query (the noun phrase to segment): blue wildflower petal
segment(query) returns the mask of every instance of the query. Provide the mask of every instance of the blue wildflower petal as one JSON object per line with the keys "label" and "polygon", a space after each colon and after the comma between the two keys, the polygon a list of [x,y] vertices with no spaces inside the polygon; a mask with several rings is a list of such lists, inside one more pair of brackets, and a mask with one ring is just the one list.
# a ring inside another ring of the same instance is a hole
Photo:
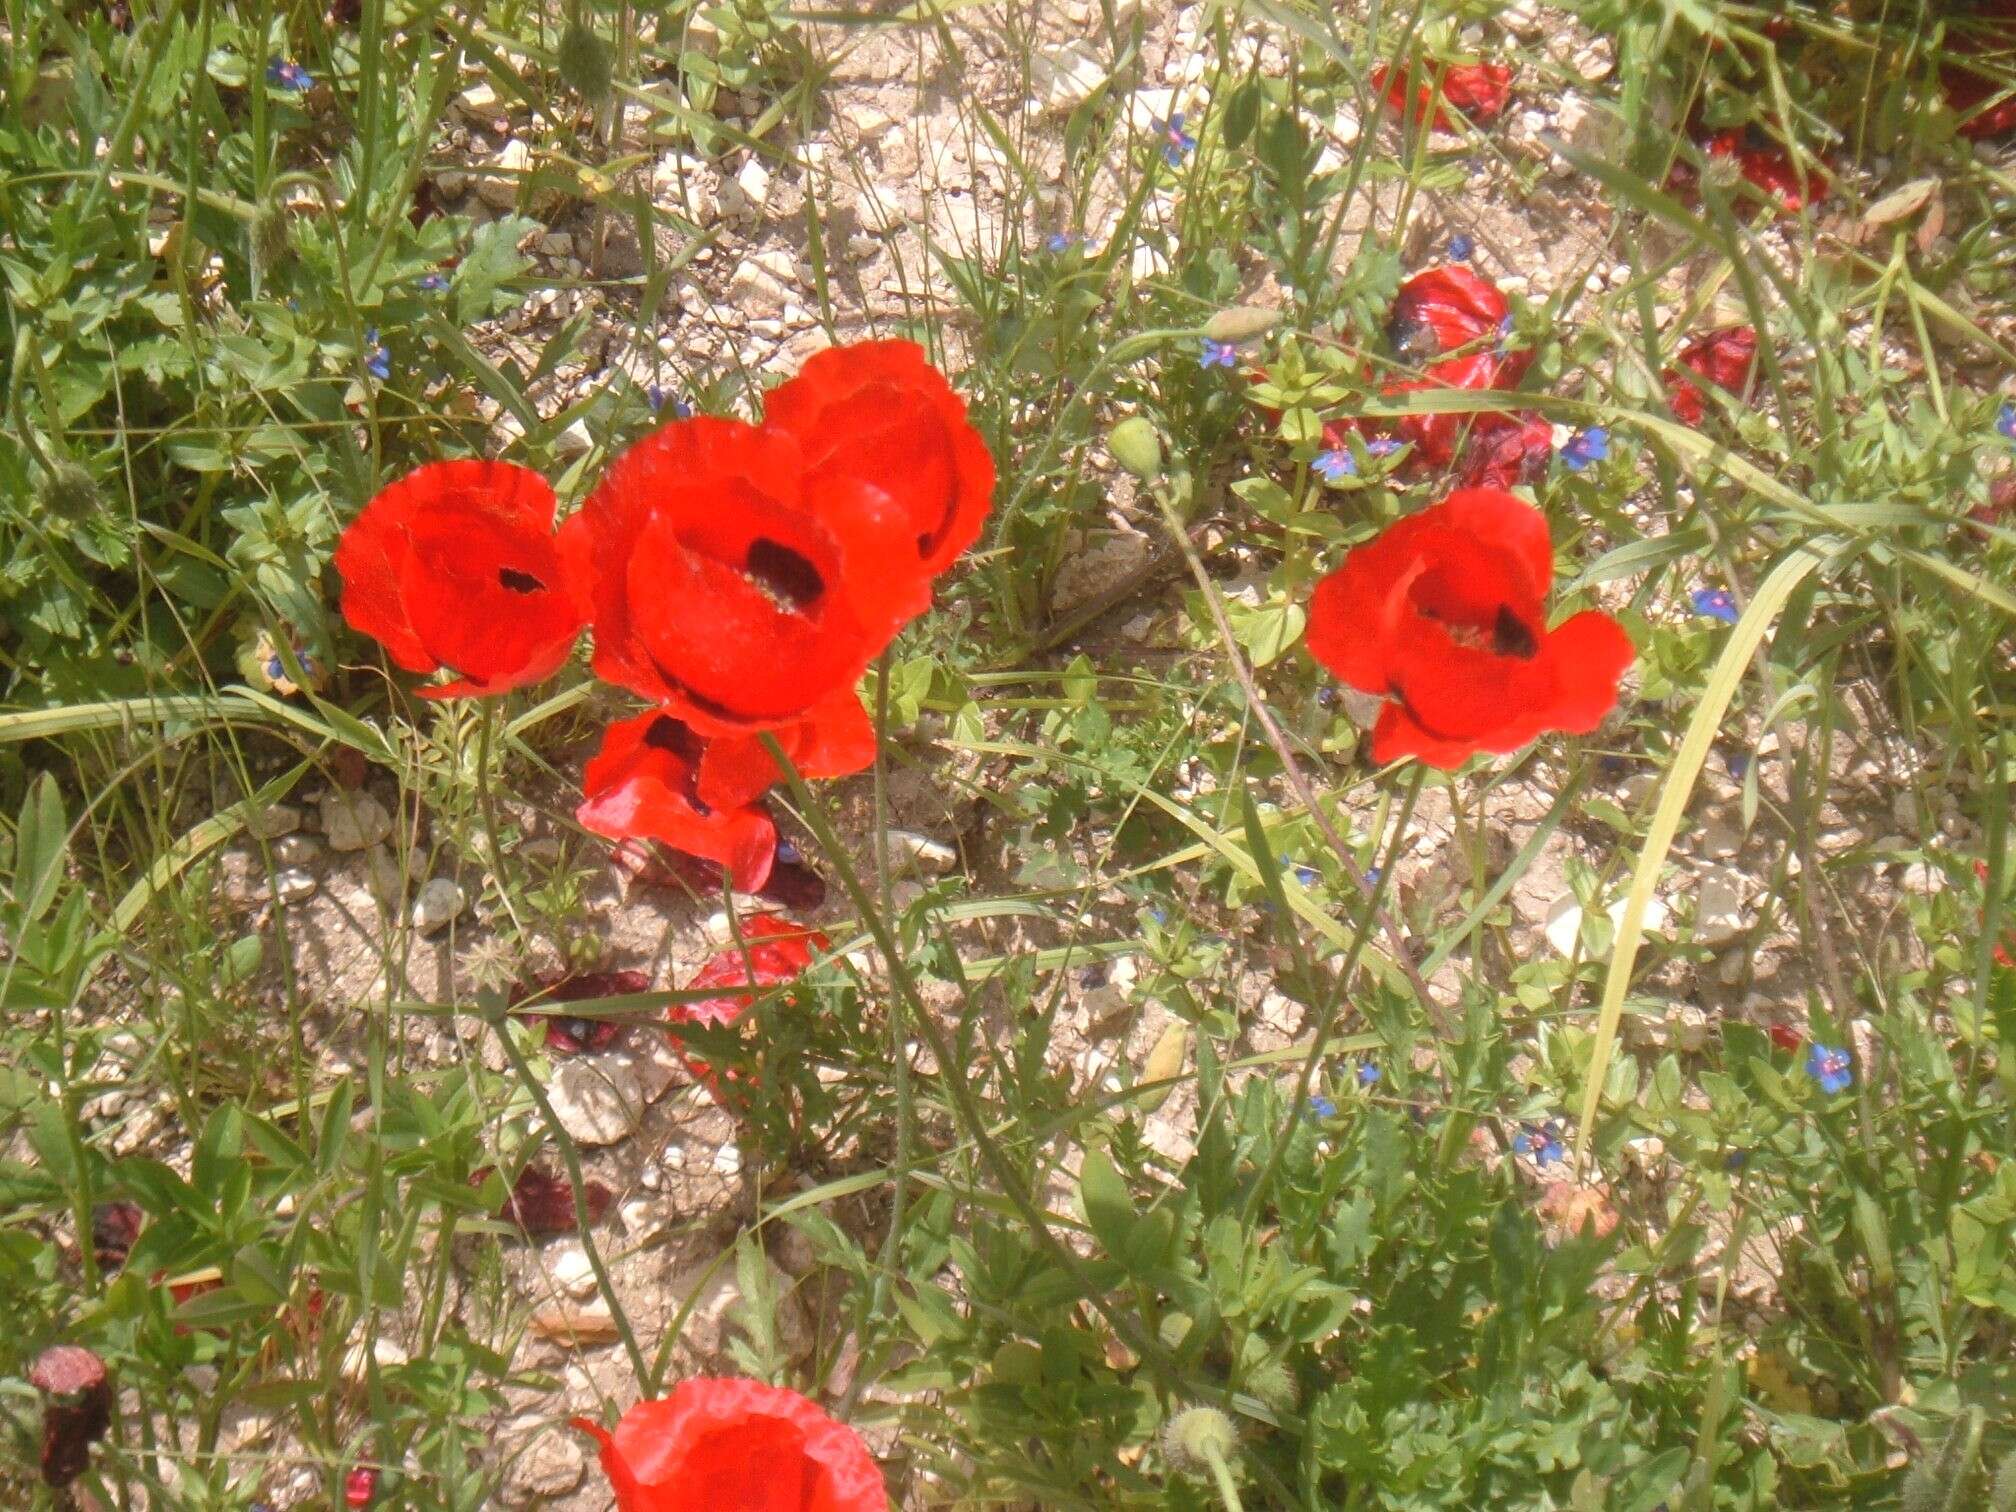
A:
{"label": "blue wildflower petal", "polygon": [[1827,1046],[1816,1042],[1809,1046],[1804,1069],[1819,1085],[1825,1094],[1834,1095],[1846,1090],[1853,1082],[1852,1062],[1845,1048]]}
{"label": "blue wildflower petal", "polygon": [[1382,458],[1393,455],[1400,451],[1405,443],[1395,438],[1380,437],[1366,443],[1367,454],[1377,458]]}
{"label": "blue wildflower petal", "polygon": [[1313,1095],[1309,1098],[1308,1107],[1313,1116],[1324,1119],[1334,1118],[1338,1111],[1334,1102],[1326,1096]]}
{"label": "blue wildflower petal", "polygon": [[2016,404],[2005,402],[2001,407],[1995,427],[2001,435],[2012,442],[2016,442]]}
{"label": "blue wildflower petal", "polygon": [[1202,350],[1199,361],[1202,368],[1217,366],[1229,369],[1237,365],[1237,352],[1235,344],[1215,341],[1205,337],[1202,342]]}
{"label": "blue wildflower petal", "polygon": [[267,81],[276,87],[295,92],[304,92],[312,87],[313,79],[302,66],[292,60],[276,57],[269,61],[266,71]]}
{"label": "blue wildflower petal", "polygon": [[1356,1068],[1355,1075],[1357,1080],[1361,1086],[1369,1087],[1378,1083],[1382,1075],[1380,1067],[1370,1061],[1361,1064]]}
{"label": "blue wildflower petal", "polygon": [[1345,477],[1355,475],[1357,471],[1355,459],[1347,449],[1338,448],[1324,451],[1314,459],[1313,468],[1328,482],[1336,482]]}
{"label": "blue wildflower petal", "polygon": [[1607,458],[1609,450],[1609,437],[1606,427],[1592,426],[1575,433],[1561,449],[1562,460],[1574,472]]}
{"label": "blue wildflower petal", "polygon": [[1475,244],[1471,237],[1460,232],[1451,237],[1448,247],[1448,256],[1452,261],[1461,262],[1469,260],[1475,252]]}
{"label": "blue wildflower petal", "polygon": [[1725,589],[1695,589],[1691,595],[1691,603],[1696,613],[1730,624],[1736,623],[1740,617],[1740,612],[1731,593]]}

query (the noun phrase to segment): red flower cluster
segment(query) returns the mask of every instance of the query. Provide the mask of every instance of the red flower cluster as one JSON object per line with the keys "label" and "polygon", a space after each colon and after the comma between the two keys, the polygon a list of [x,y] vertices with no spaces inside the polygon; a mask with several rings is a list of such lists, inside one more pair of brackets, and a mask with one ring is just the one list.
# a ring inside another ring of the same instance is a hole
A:
{"label": "red flower cluster", "polygon": [[1368,80],[1374,95],[1382,95],[1388,108],[1417,125],[1428,120],[1435,130],[1454,131],[1458,126],[1444,106],[1452,107],[1474,124],[1487,125],[1501,116],[1511,96],[1512,68],[1493,62],[1441,65],[1426,62],[1412,69],[1393,70],[1382,64],[1373,69]]}
{"label": "red flower cluster", "polygon": [[1307,643],[1312,655],[1348,686],[1390,698],[1373,731],[1371,754],[1375,763],[1413,756],[1441,769],[1455,769],[1476,752],[1512,752],[1547,730],[1591,732],[1615,705],[1619,680],[1635,655],[1630,640],[1612,618],[1595,610],[1578,613],[1550,631],[1545,624],[1545,600],[1552,576],[1552,547],[1545,518],[1537,509],[1498,489],[1464,489],[1357,547],[1318,585],[1308,614]]}
{"label": "red flower cluster", "polygon": [[698,1378],[681,1382],[668,1398],[642,1401],[629,1408],[612,1432],[587,1419],[575,1418],[572,1425],[599,1441],[601,1462],[614,1490],[617,1512],[887,1512],[887,1495],[882,1475],[857,1435],[800,1393],[744,1379]]}
{"label": "red flower cluster", "polygon": [[[688,985],[689,990],[724,989],[719,995],[670,1005],[667,1017],[674,1026],[669,1032],[675,1044],[682,1042],[678,1024],[724,1027],[735,1025],[754,1003],[754,993],[742,989],[766,990],[793,981],[812,964],[814,953],[830,950],[831,941],[820,931],[799,928],[760,914],[742,924],[743,940],[738,947],[721,950],[705,962]],[[720,1091],[712,1070],[703,1060],[684,1056],[688,1067],[710,1090]]]}
{"label": "red flower cluster", "polygon": [[1698,425],[1705,415],[1705,397],[1696,378],[1732,392],[1747,402],[1757,357],[1758,336],[1754,327],[1743,325],[1717,330],[1683,345],[1678,355],[1677,369],[1668,369],[1663,376],[1670,405],[1675,415],[1685,424]]}
{"label": "red flower cluster", "polygon": [[844,776],[873,762],[874,733],[853,689],[869,662],[930,602],[932,581],[979,537],[994,484],[994,465],[961,400],[913,342],[883,341],[826,350],[770,395],[762,425],[703,417],[672,422],[620,456],[577,514],[554,534],[554,494],[536,474],[508,464],[465,461],[426,465],[378,494],[345,532],[336,554],[346,618],[411,672],[456,671],[455,682],[421,690],[426,697],[497,694],[546,678],[564,662],[583,624],[593,626],[595,672],[653,702],[654,710],[612,726],[587,770],[580,822],[609,838],[655,841],[720,863],[738,890],[764,886],[777,838],[760,796],[782,775],[759,737],[768,733],[806,777]]}

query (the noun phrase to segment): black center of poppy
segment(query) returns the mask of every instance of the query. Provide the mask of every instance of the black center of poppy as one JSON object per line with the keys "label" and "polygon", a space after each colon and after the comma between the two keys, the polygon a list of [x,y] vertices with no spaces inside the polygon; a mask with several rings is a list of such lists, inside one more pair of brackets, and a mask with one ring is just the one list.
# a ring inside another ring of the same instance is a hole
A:
{"label": "black center of poppy", "polygon": [[790,548],[765,538],[758,538],[749,546],[745,559],[745,570],[751,581],[780,608],[793,612],[802,611],[818,599],[824,591],[823,579],[811,561]]}
{"label": "black center of poppy", "polygon": [[1396,310],[1384,330],[1390,347],[1397,356],[1415,358],[1439,355],[1441,349],[1440,340],[1432,325],[1414,316],[1411,312]]}
{"label": "black center of poppy", "polygon": [[712,814],[712,808],[700,798],[697,791],[698,771],[704,745],[701,739],[682,721],[661,714],[647,729],[643,739],[644,746],[669,753],[682,763],[682,777],[679,786],[681,795],[700,817]]}
{"label": "black center of poppy", "polygon": [[1538,652],[1537,641],[1531,630],[1506,606],[1500,605],[1493,623],[1491,649],[1494,654],[1513,657],[1523,660],[1532,659]]}
{"label": "black center of poppy", "polygon": [[503,588],[518,594],[529,594],[544,590],[546,585],[533,575],[503,566],[498,572],[498,581]]}

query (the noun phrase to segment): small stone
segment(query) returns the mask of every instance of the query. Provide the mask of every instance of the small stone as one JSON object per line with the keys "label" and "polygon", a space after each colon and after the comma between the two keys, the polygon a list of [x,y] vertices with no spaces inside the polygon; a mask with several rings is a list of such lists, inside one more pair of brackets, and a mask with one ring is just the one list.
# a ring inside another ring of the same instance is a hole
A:
{"label": "small stone", "polygon": [[467,190],[470,182],[468,173],[453,169],[444,169],[434,175],[434,184],[440,199],[450,202],[459,200]]}
{"label": "small stone", "polygon": [[1737,854],[1742,846],[1743,834],[1720,815],[1709,817],[1697,835],[1696,850],[1704,859],[1723,860]]}
{"label": "small stone", "polygon": [[746,259],[737,266],[731,275],[728,287],[728,296],[744,314],[779,314],[788,297],[787,286],[759,259]]}
{"label": "small stone", "polygon": [[1747,882],[1742,874],[1727,866],[1715,865],[1704,869],[1695,888],[1696,905],[1694,931],[1695,941],[1713,948],[1731,942],[1748,929],[1749,923],[1744,903]]}
{"label": "small stone", "polygon": [[[1583,920],[1583,909],[1573,893],[1567,893],[1556,899],[1549,907],[1543,932],[1551,946],[1564,957],[1576,952]],[[1668,911],[1664,902],[1655,896],[1648,900],[1642,924],[1644,933],[1658,933],[1668,921]],[[1613,932],[1622,925],[1629,900],[1620,897],[1607,909]]]}
{"label": "small stone", "polygon": [[340,1373],[345,1380],[355,1383],[363,1382],[368,1376],[368,1363],[374,1361],[380,1370],[395,1368],[408,1363],[408,1355],[403,1348],[391,1340],[380,1337],[367,1346],[360,1340],[345,1353],[340,1365]]}
{"label": "small stone", "polygon": [[500,109],[500,98],[495,88],[488,81],[479,81],[457,95],[456,107],[464,116],[477,125],[488,125],[497,119]]}
{"label": "small stone", "polygon": [[536,1505],[570,1494],[579,1484],[587,1467],[583,1449],[570,1430],[541,1433],[513,1463],[508,1479],[511,1488],[530,1504]]}
{"label": "small stone", "polygon": [[367,791],[361,789],[330,792],[321,799],[320,808],[322,830],[331,848],[340,852],[361,850],[380,844],[392,834],[393,825],[392,816],[382,803]]}
{"label": "small stone", "polygon": [[244,826],[247,834],[257,839],[277,840],[298,830],[302,821],[302,812],[297,806],[283,803],[277,803],[250,810],[246,814]]}
{"label": "small stone", "polygon": [[433,936],[453,922],[466,908],[468,900],[463,888],[451,878],[435,877],[423,884],[415,900],[411,915],[412,926],[423,936]]}
{"label": "small stone", "polygon": [[406,884],[406,874],[397,857],[387,845],[379,844],[369,848],[364,859],[366,885],[373,897],[383,904],[393,903],[403,897]]}
{"label": "small stone", "polygon": [[554,231],[546,233],[539,238],[538,248],[541,254],[549,258],[560,259],[572,257],[574,248],[573,236],[565,232]]}
{"label": "small stone", "polygon": [[1090,43],[1081,38],[1071,40],[1055,47],[1038,48],[1030,57],[1031,107],[1038,112],[1060,114],[1067,113],[1086,100],[1106,81],[1108,70]]}
{"label": "small stone", "polygon": [[634,1133],[640,1123],[647,1100],[637,1068],[627,1052],[611,1051],[596,1056],[569,1058],[558,1065],[546,1090],[555,1116],[567,1133],[579,1143],[598,1146],[616,1143]]}
{"label": "small stone", "polygon": [[737,174],[734,182],[743,202],[742,213],[746,216],[760,218],[766,210],[772,185],[772,175],[760,158],[752,156]]}
{"label": "small stone", "polygon": [[272,847],[274,859],[283,866],[299,867],[308,865],[317,859],[321,850],[320,844],[310,836],[298,834],[283,835]]}
{"label": "small stone", "polygon": [[530,171],[532,160],[530,147],[523,141],[513,138],[507,142],[476,183],[476,193],[483,202],[499,210],[507,210],[516,206],[522,182]]}
{"label": "small stone", "polygon": [[958,863],[958,853],[950,847],[919,833],[901,829],[890,829],[887,833],[887,847],[892,875],[898,876],[910,873],[941,875],[951,870]]}
{"label": "small stone", "polygon": [[598,1283],[585,1247],[577,1241],[567,1241],[552,1248],[545,1256],[545,1273],[556,1288],[572,1297],[583,1300],[594,1293]]}
{"label": "small stone", "polygon": [[1908,863],[1903,870],[1899,883],[1906,892],[1929,896],[1942,890],[1945,884],[1944,872],[1924,860]]}
{"label": "small stone", "polygon": [[740,1173],[743,1163],[742,1153],[737,1145],[731,1142],[722,1145],[715,1150],[713,1161],[713,1169],[716,1174],[725,1177],[733,1177]]}
{"label": "small stone", "polygon": [[313,873],[297,866],[278,871],[274,878],[275,893],[282,900],[290,903],[305,900],[317,890],[318,882]]}

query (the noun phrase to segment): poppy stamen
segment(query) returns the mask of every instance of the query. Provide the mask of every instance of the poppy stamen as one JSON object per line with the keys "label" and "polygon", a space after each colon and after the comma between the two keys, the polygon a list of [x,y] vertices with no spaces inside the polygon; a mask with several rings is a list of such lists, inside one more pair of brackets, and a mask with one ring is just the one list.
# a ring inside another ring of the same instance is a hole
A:
{"label": "poppy stamen", "polygon": [[777,607],[788,612],[801,612],[818,600],[824,591],[824,580],[811,561],[793,549],[766,538],[758,538],[748,547],[744,569],[752,583],[769,597]]}
{"label": "poppy stamen", "polygon": [[1531,660],[1538,652],[1537,640],[1530,628],[1519,619],[1508,606],[1500,605],[1492,629],[1491,650],[1497,655],[1514,657],[1523,660]]}
{"label": "poppy stamen", "polygon": [[546,590],[547,585],[533,575],[507,567],[501,567],[498,572],[498,581],[503,588],[519,594],[529,594]]}

